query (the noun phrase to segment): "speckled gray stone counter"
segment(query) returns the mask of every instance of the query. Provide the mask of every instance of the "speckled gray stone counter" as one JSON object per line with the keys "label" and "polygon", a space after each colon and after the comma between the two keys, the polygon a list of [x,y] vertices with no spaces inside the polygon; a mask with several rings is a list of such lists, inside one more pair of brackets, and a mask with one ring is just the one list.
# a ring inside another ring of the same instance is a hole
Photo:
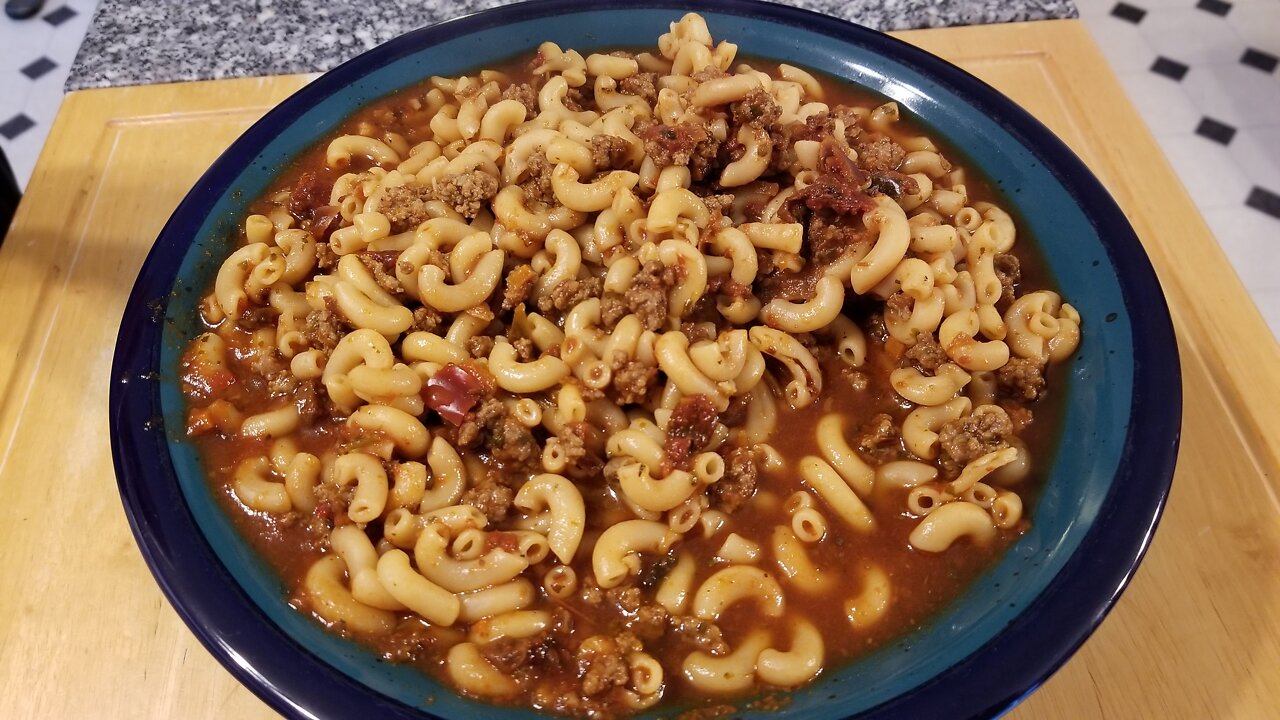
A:
{"label": "speckled gray stone counter", "polygon": [[[508,2],[512,0],[469,0],[453,3],[437,0],[395,0],[357,3],[325,0],[229,0],[225,2],[102,0],[67,80],[67,90],[126,85],[324,71],[372,47],[415,28]],[[894,30],[1076,17],[1073,0],[791,0],[788,4],[824,12],[879,30]]]}

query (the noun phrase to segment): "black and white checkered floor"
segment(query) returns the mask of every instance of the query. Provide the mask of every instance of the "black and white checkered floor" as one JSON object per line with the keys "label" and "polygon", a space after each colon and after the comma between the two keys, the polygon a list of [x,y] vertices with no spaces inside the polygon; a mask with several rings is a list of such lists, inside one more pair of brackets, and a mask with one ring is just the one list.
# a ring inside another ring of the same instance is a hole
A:
{"label": "black and white checkered floor", "polygon": [[[1275,333],[1280,333],[1280,0],[1076,0],[1082,18],[1191,194]],[[62,98],[62,86],[98,0],[51,0],[37,18],[18,22],[0,16],[0,143],[22,184],[26,184]]]}
{"label": "black and white checkered floor", "polygon": [[1280,171],[1280,0],[1076,0],[1081,16],[1221,244],[1275,334],[1280,333]]}
{"label": "black and white checkered floor", "polygon": [[22,21],[14,21],[0,14],[0,143],[21,184],[25,186],[63,96],[63,86],[75,55],[91,21],[98,0],[48,0],[38,16]]}

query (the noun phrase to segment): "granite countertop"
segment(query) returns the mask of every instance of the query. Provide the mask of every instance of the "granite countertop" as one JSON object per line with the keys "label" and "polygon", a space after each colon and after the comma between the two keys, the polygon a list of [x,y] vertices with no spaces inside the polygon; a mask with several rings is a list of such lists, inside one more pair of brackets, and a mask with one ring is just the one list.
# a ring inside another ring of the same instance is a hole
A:
{"label": "granite countertop", "polygon": [[[133,0],[102,0],[65,84],[67,90],[198,80],[325,71],[385,41],[418,27],[513,1],[509,0],[466,0],[454,4],[445,0],[394,0],[365,3],[335,3],[324,0],[231,0],[215,3],[162,0],[138,3]],[[881,31],[1077,17],[1073,0],[790,0],[787,4],[828,13]]]}

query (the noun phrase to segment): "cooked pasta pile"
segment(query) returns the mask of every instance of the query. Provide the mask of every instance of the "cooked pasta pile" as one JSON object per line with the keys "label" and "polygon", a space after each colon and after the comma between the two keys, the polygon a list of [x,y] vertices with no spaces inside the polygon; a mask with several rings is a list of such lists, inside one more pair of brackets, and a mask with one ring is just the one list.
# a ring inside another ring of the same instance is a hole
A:
{"label": "cooked pasta pile", "polygon": [[806,684],[835,659],[853,655],[891,619],[897,633],[916,620],[908,587],[933,565],[889,566],[868,548],[889,544],[905,557],[981,557],[973,572],[1026,526],[1020,494],[1032,460],[1021,435],[1044,388],[1046,367],[1071,355],[1080,340],[1080,316],[1051,291],[1022,289],[1014,221],[997,205],[970,197],[965,176],[929,138],[907,132],[896,105],[836,104],[833,88],[798,67],[735,64],[736,45],[714,42],[703,19],[690,13],[658,39],[658,53],[583,54],[544,42],[521,78],[495,71],[431,81],[367,110],[255,208],[201,308],[208,330],[193,341],[182,361],[191,435],[202,445],[211,475],[283,569],[299,608],[395,660],[422,663],[466,694],[577,715],[630,713],[673,695],[727,697]]}

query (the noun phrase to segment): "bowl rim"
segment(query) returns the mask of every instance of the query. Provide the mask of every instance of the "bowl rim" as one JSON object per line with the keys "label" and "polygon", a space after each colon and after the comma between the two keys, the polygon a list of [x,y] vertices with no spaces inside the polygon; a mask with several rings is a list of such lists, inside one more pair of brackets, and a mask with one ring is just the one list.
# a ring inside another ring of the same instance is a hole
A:
{"label": "bowl rim", "polygon": [[[327,72],[273,108],[245,132],[207,170],[165,224],[140,271],[124,312],[112,366],[109,411],[112,451],[122,503],[137,544],[165,596],[203,645],[242,683],[274,709],[290,717],[344,716],[375,711],[389,717],[415,718],[436,716],[374,692],[314,655],[274,625],[238,585],[199,530],[178,487],[166,443],[156,382],[163,311],[188,242],[181,228],[197,226],[247,162],[312,105],[376,69],[446,39],[515,22],[572,13],[635,8],[717,12],[792,26],[859,44],[943,84],[977,108],[986,111],[1036,155],[1083,207],[1119,277],[1134,348],[1133,389],[1129,425],[1116,474],[1094,523],[1059,572],[1009,625],[962,660],[921,684],[858,715],[859,719],[907,716],[988,717],[1000,715],[1036,689],[1091,635],[1129,583],[1151,541],[1171,486],[1180,434],[1182,395],[1177,346],[1167,305],[1151,264],[1120,207],[1074,152],[1034,117],[987,84],[945,60],[883,33],[828,15],[757,0],[697,0],[693,2],[616,0],[585,7],[573,0],[537,0],[488,9],[411,31],[369,50]],[[152,482],[157,471],[175,482],[158,486]],[[1142,463],[1123,462],[1141,450]],[[241,629],[228,639],[226,627]]]}

